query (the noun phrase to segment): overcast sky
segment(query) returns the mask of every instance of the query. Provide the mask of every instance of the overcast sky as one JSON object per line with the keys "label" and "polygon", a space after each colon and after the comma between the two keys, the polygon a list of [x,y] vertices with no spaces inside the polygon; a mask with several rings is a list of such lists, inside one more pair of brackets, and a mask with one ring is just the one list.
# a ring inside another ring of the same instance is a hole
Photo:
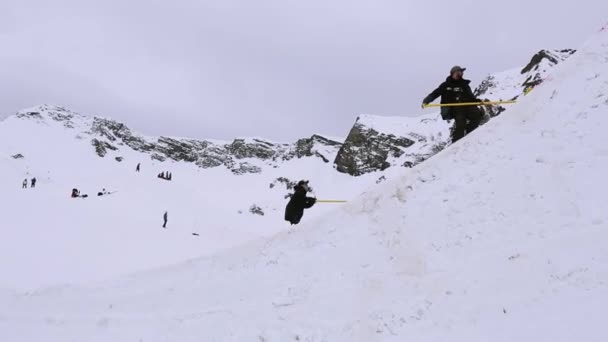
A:
{"label": "overcast sky", "polygon": [[262,136],[279,140],[289,140],[318,132],[344,137],[359,113],[418,116],[421,99],[444,79],[453,63],[468,67],[467,76],[475,82],[488,73],[524,65],[537,50],[544,48],[576,48],[608,19],[608,0],[546,0],[475,1],[401,0],[161,0],[53,0],[0,0],[0,114],[11,114],[20,109],[43,103],[64,105],[88,115],[102,115],[126,122],[131,128],[146,134],[228,139],[238,136]]}

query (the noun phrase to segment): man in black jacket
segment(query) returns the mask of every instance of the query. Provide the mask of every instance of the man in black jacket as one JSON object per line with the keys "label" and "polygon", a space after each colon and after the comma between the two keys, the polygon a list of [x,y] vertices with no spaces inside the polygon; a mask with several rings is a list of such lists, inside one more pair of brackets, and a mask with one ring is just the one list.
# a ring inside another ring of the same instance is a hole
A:
{"label": "man in black jacket", "polygon": [[306,195],[310,188],[307,181],[301,180],[294,188],[294,193],[291,198],[286,207],[285,214],[285,220],[290,222],[293,225],[298,224],[303,216],[304,210],[311,207],[316,203],[316,199],[311,197],[307,197]]}
{"label": "man in black jacket", "polygon": [[[483,102],[476,98],[471,89],[470,84],[470,80],[463,79],[463,74],[466,69],[459,66],[454,66],[450,71],[450,76],[436,89],[423,100],[423,107],[435,100],[437,97],[441,96],[441,104],[473,102]],[[441,107],[441,115],[444,120],[455,120],[454,126],[452,132],[452,142],[455,142],[478,127],[482,118],[482,114],[477,106],[456,106],[452,107]]]}

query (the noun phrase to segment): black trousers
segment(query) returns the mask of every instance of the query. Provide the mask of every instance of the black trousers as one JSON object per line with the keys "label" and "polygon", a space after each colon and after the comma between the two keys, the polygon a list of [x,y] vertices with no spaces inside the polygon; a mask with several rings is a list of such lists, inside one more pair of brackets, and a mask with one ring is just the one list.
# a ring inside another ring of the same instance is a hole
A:
{"label": "black trousers", "polygon": [[456,110],[453,114],[453,117],[455,121],[454,125],[452,129],[452,143],[457,141],[474,130],[478,127],[481,121],[482,117],[482,113],[480,109],[476,107],[471,108],[464,108],[460,110]]}

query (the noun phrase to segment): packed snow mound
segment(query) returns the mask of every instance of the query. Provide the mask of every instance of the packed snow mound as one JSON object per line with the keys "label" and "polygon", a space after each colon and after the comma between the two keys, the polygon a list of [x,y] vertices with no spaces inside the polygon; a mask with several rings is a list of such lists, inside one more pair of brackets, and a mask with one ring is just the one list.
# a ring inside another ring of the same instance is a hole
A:
{"label": "packed snow mound", "polygon": [[509,114],[498,118],[421,165],[404,171],[398,179],[386,181],[335,213],[268,240],[222,254],[85,288],[57,288],[32,294],[6,294],[0,298],[0,334],[8,340],[169,341],[513,341],[607,341],[604,313],[608,300],[608,256],[605,242],[608,237],[608,204],[605,200],[604,178],[608,170],[608,149],[604,141],[608,124],[608,30],[596,35],[573,58],[558,66],[552,78],[516,105]]}
{"label": "packed snow mound", "polygon": [[[442,120],[438,112],[414,117],[391,117],[368,115],[359,116],[335,158],[336,169],[341,172],[356,176],[385,169],[392,166],[403,167],[411,167],[424,161],[441,151],[450,143],[450,124]],[[551,73],[557,65],[573,55],[575,50],[568,49],[564,50],[542,50],[533,56],[526,66],[488,75],[473,91],[478,98],[492,101],[515,100],[526,94],[546,80],[550,80]],[[508,109],[505,105],[481,106],[484,113],[482,124],[497,116]]]}

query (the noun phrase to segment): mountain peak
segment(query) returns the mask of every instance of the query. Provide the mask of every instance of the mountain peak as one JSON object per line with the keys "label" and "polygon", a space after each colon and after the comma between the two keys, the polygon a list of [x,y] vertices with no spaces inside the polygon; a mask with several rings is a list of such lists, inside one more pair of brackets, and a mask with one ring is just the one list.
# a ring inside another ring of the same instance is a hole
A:
{"label": "mountain peak", "polygon": [[76,112],[61,106],[44,104],[18,111],[14,116],[19,119],[34,120],[38,122],[43,122],[48,124],[54,122],[62,124],[65,128],[75,128],[83,124],[81,122],[86,119],[86,117]]}

